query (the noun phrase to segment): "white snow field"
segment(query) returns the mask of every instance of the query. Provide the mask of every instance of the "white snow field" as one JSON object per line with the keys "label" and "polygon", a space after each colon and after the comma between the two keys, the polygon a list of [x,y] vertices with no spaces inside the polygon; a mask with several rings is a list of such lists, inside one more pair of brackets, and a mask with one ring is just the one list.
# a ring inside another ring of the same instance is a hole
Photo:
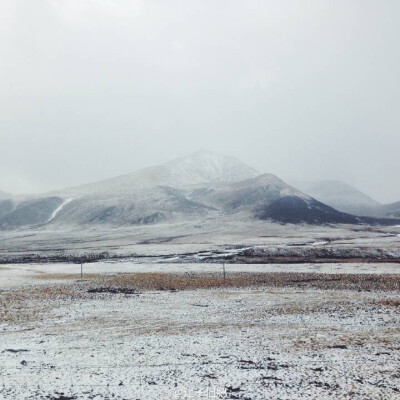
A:
{"label": "white snow field", "polygon": [[[221,216],[219,220],[209,219],[127,227],[88,227],[79,230],[66,226],[62,229],[38,228],[0,232],[0,399],[285,399],[395,399],[400,397],[400,264],[400,226],[389,227],[344,225],[324,226],[269,224],[242,219],[234,220]],[[51,261],[51,257],[79,256],[107,251],[110,259],[83,264],[83,278],[80,265],[71,263],[32,263],[25,260]],[[257,260],[277,254],[284,258],[296,255],[303,257],[303,263],[268,264]],[[331,262],[304,262],[306,258],[328,254]],[[224,261],[227,282],[222,281]],[[334,257],[346,258],[345,262],[334,261]],[[250,254],[248,264],[242,254]]]}
{"label": "white snow field", "polygon": [[[176,277],[200,279],[211,274],[222,276],[221,264],[137,264],[126,262],[84,264],[83,280],[79,279],[80,266],[73,264],[5,265],[0,267],[0,398],[12,399],[397,399],[400,394],[400,320],[399,277],[397,264],[261,265],[226,265],[227,278],[239,273],[269,272],[271,277],[284,271],[299,283],[292,287],[280,287],[267,284],[255,286],[202,288],[170,290],[168,286],[153,289],[132,285],[123,288],[113,280],[156,276],[162,282]],[[361,276],[368,285],[348,290],[302,286],[303,280],[311,285],[316,272],[336,282],[336,277]],[[384,279],[391,284],[383,289],[373,286]]]}

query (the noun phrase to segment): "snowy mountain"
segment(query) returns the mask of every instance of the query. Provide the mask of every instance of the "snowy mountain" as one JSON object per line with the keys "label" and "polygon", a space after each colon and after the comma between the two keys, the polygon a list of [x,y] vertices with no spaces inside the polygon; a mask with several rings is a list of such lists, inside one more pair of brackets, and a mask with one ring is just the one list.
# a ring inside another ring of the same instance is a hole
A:
{"label": "snowy mountain", "polygon": [[0,204],[0,228],[12,228],[20,226],[63,223],[78,224],[109,223],[116,225],[151,223],[181,218],[198,217],[216,210],[187,198],[186,193],[182,188],[192,185],[205,183],[232,182],[257,176],[258,172],[235,158],[204,151],[200,151],[191,155],[174,160],[161,165],[140,170],[133,173],[102,181],[63,190],[13,204],[9,203]]}
{"label": "snowy mountain", "polygon": [[10,213],[11,213],[14,208],[14,203],[12,200],[8,199],[2,199],[4,200],[0,200],[0,221]]}
{"label": "snowy mountain", "polygon": [[82,195],[103,192],[110,192],[122,194],[128,192],[161,185],[166,186],[178,187],[186,185],[192,185],[210,182],[231,182],[238,181],[258,176],[259,172],[233,157],[225,156],[211,152],[205,151],[199,151],[188,156],[176,159],[161,165],[140,170],[133,173],[77,187],[67,189],[60,192],[56,192],[51,194],[64,196],[69,195],[73,197]]}
{"label": "snowy mountain", "polygon": [[307,200],[311,200],[310,196],[305,195],[296,189],[290,186],[274,175],[270,174],[265,174],[238,182],[234,182],[202,185],[189,192],[188,197],[196,201],[224,211],[231,213],[244,210],[251,211],[261,206],[269,205],[275,201],[286,196],[297,196]]}
{"label": "snowy mountain", "polygon": [[382,214],[383,215],[389,218],[400,218],[400,201],[397,202],[383,205],[382,208],[383,211]]}
{"label": "snowy mountain", "polygon": [[335,209],[312,198],[310,199],[302,198],[298,196],[286,196],[269,205],[264,206],[259,208],[257,215],[259,219],[271,219],[285,223],[297,223],[320,224],[334,223],[355,224],[365,222],[358,217],[335,210]]}
{"label": "snowy mountain", "polygon": [[62,226],[86,226],[106,224],[113,227],[195,220],[215,220],[223,216],[238,221],[245,219],[268,219],[285,223],[307,223],[312,224],[335,223],[379,223],[383,221],[365,220],[336,210],[318,201],[286,183],[274,175],[268,174],[259,175],[257,171],[236,159],[209,152],[202,151],[155,167],[143,169],[127,175],[22,200],[4,200],[0,202],[0,228],[5,229],[33,226],[50,226],[54,228]]}
{"label": "snowy mountain", "polygon": [[12,199],[12,195],[6,192],[0,190],[0,220],[12,211],[14,207],[14,203]]}
{"label": "snowy mountain", "polygon": [[146,170],[148,176],[151,176],[152,180],[159,184],[175,186],[180,185],[190,185],[213,182],[235,182],[258,176],[259,174],[255,169],[234,158],[206,151],[199,151],[191,155],[174,160],[157,167],[150,168]]}
{"label": "snowy mountain", "polygon": [[[53,212],[63,201],[60,197],[45,197],[35,199],[22,201],[18,203],[14,200],[5,200],[0,203],[0,226],[4,228],[32,225],[44,224],[48,221]],[[7,212],[3,211],[7,210]]]}
{"label": "snowy mountain", "polygon": [[296,182],[296,184],[301,190],[318,200],[340,211],[360,216],[382,216],[381,209],[380,211],[381,204],[353,187],[341,181],[327,180],[326,181],[306,182]]}

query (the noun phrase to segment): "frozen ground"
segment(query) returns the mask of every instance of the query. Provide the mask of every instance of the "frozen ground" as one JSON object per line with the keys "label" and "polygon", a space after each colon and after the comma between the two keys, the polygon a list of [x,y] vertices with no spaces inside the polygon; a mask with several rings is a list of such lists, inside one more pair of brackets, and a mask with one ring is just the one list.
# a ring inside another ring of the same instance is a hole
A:
{"label": "frozen ground", "polygon": [[[263,285],[235,287],[198,288],[193,290],[171,290],[177,277],[183,282],[188,278],[202,283],[202,276],[212,277],[216,268],[221,280],[221,267],[215,265],[141,265],[125,263],[98,263],[90,265],[84,280],[77,279],[80,267],[76,265],[1,265],[0,318],[0,399],[194,399],[199,398],[258,399],[395,399],[400,397],[400,308],[398,266],[394,264],[296,265],[227,265],[228,279],[241,271],[254,274],[267,271],[269,277],[280,276],[285,268],[293,287],[277,287],[272,281]],[[330,279],[360,276],[368,284],[353,290],[321,289],[302,286],[323,279]],[[147,276],[160,282],[170,282],[161,290],[146,289]],[[382,279],[395,282],[383,291],[378,291],[374,284]],[[16,281],[10,286],[10,277]]]}

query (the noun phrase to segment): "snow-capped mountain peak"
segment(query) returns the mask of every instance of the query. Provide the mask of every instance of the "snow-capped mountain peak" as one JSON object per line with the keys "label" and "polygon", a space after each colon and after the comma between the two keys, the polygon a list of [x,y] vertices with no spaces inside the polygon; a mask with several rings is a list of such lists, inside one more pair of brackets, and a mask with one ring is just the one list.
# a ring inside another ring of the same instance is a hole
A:
{"label": "snow-capped mountain peak", "polygon": [[255,177],[259,175],[257,171],[251,167],[233,157],[223,155],[208,151],[201,150],[189,155],[166,163],[160,166],[148,169],[154,179],[161,182],[176,185],[182,185],[197,184],[209,182],[232,182],[239,181]]}

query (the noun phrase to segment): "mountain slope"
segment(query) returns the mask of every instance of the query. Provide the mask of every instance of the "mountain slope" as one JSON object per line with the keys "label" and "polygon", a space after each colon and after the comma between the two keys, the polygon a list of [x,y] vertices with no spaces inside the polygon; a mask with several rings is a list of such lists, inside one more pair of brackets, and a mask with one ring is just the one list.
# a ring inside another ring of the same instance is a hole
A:
{"label": "mountain slope", "polygon": [[285,196],[267,206],[260,207],[257,213],[257,217],[261,219],[273,219],[280,222],[287,223],[303,223],[314,224],[337,223],[354,224],[363,223],[362,219],[336,210],[314,199],[305,199],[295,196]]}
{"label": "mountain slope", "polygon": [[13,211],[14,207],[14,202],[10,199],[6,199],[4,200],[0,200],[0,220],[6,216]]}
{"label": "mountain slope", "polygon": [[[87,195],[71,201],[53,220],[58,223],[68,223],[72,221],[83,224],[100,223],[107,223],[116,225],[141,224],[205,217],[209,218],[216,217],[222,213],[230,214],[244,213],[253,218],[255,210],[262,206],[268,205],[281,198],[290,195],[308,200],[312,199],[271,174],[265,174],[257,177],[238,181],[213,181],[192,185],[180,185],[175,187],[163,185],[131,187],[126,193],[115,191],[111,193],[104,190],[100,192]],[[244,176],[235,167],[233,171],[225,170],[223,176],[218,172],[207,176],[220,178],[228,178],[232,179],[237,176]],[[193,177],[186,175],[185,182],[197,182],[199,176],[198,169],[194,167]],[[174,167],[168,169],[167,176],[175,175]],[[185,166],[185,172],[189,169]],[[183,165],[179,162],[179,167]],[[248,170],[244,170],[246,175]]]}
{"label": "mountain slope", "polygon": [[206,151],[199,151],[191,155],[168,162],[160,166],[147,169],[147,173],[151,176],[153,180],[160,184],[173,186],[186,185],[190,185],[213,182],[235,182],[258,176],[260,174],[254,169],[234,158]]}
{"label": "mountain slope", "polygon": [[0,190],[0,200],[10,199],[12,196],[12,195],[4,191]]}
{"label": "mountain slope", "polygon": [[394,218],[400,218],[400,201],[397,202],[383,205],[381,209],[382,209],[382,213],[385,217]]}
{"label": "mountain slope", "polygon": [[126,194],[130,191],[161,185],[165,186],[178,187],[188,185],[194,185],[209,182],[231,182],[238,181],[258,176],[259,172],[233,157],[225,156],[211,152],[205,151],[200,151],[189,155],[160,165],[139,170],[133,173],[89,184],[71,188],[52,193],[52,195],[69,196],[75,197],[95,193],[103,193]]}
{"label": "mountain slope", "polygon": [[[258,172],[235,158],[204,151],[200,151],[188,156],[174,160],[159,166],[144,169],[127,175],[47,194],[34,200],[17,204],[11,212],[11,207],[8,203],[3,205],[4,212],[0,216],[0,227],[6,228],[47,223],[92,224],[107,223],[117,225],[151,223],[182,218],[200,217],[207,213],[212,213],[216,211],[213,207],[202,204],[186,197],[186,192],[181,188],[191,185],[206,183],[231,182],[257,176]],[[48,199],[59,199],[55,203]]]}
{"label": "mountain slope", "polygon": [[153,186],[130,191],[128,195],[115,194],[108,196],[103,194],[94,194],[85,196],[72,200],[56,215],[52,221],[53,224],[109,224],[116,226],[142,224],[147,224],[188,218],[201,217],[214,211],[211,207],[189,200],[180,190],[166,186]]}
{"label": "mountain slope", "polygon": [[270,174],[265,174],[252,178],[238,182],[202,185],[202,186],[194,189],[188,196],[197,201],[230,213],[240,211],[246,210],[250,212],[262,205],[267,205],[285,196],[291,195],[309,199],[311,198],[305,195],[296,189],[290,186],[274,175]]}
{"label": "mountain slope", "polygon": [[[51,218],[52,214],[63,201],[60,197],[45,197],[37,199],[23,201],[18,204],[14,204],[11,200],[6,200],[0,203],[0,217],[1,213],[2,207],[6,207],[10,210],[6,213],[4,213],[0,219],[0,227],[5,228],[13,228],[21,226],[44,224]],[[5,203],[9,202],[9,204]]]}
{"label": "mountain slope", "polygon": [[[181,221],[216,219],[223,215],[236,221],[256,219],[268,219],[285,223],[310,223],[314,224],[335,223],[382,223],[378,220],[357,217],[338,211],[289,185],[274,175],[268,174],[259,175],[254,169],[233,158],[203,151],[157,166],[141,170],[134,173],[33,198],[16,199],[0,201],[0,228],[9,229],[32,226],[49,226],[56,228],[65,225],[79,226],[108,225],[115,227],[130,225],[150,224]],[[383,221],[383,223],[394,223],[391,221]]]}
{"label": "mountain slope", "polygon": [[275,176],[268,173],[257,177],[235,182],[210,182],[194,185],[183,185],[175,188],[171,186],[164,186],[140,187],[129,192],[129,196],[118,194],[105,196],[105,193],[88,195],[73,201],[55,218],[55,223],[100,224],[107,223],[115,226],[145,224],[178,221],[192,219],[217,218],[221,215],[228,215],[234,219],[247,218],[266,219],[286,223],[303,223],[316,224],[337,223],[358,224],[362,223],[375,224],[393,224],[390,220],[380,220],[364,217],[357,217],[336,210],[320,202],[290,186]]}
{"label": "mountain slope", "polygon": [[380,216],[380,203],[371,198],[353,187],[341,181],[325,180],[327,181],[305,182],[298,182],[296,185],[303,191],[319,201],[328,205],[338,210],[343,212],[360,216]]}

